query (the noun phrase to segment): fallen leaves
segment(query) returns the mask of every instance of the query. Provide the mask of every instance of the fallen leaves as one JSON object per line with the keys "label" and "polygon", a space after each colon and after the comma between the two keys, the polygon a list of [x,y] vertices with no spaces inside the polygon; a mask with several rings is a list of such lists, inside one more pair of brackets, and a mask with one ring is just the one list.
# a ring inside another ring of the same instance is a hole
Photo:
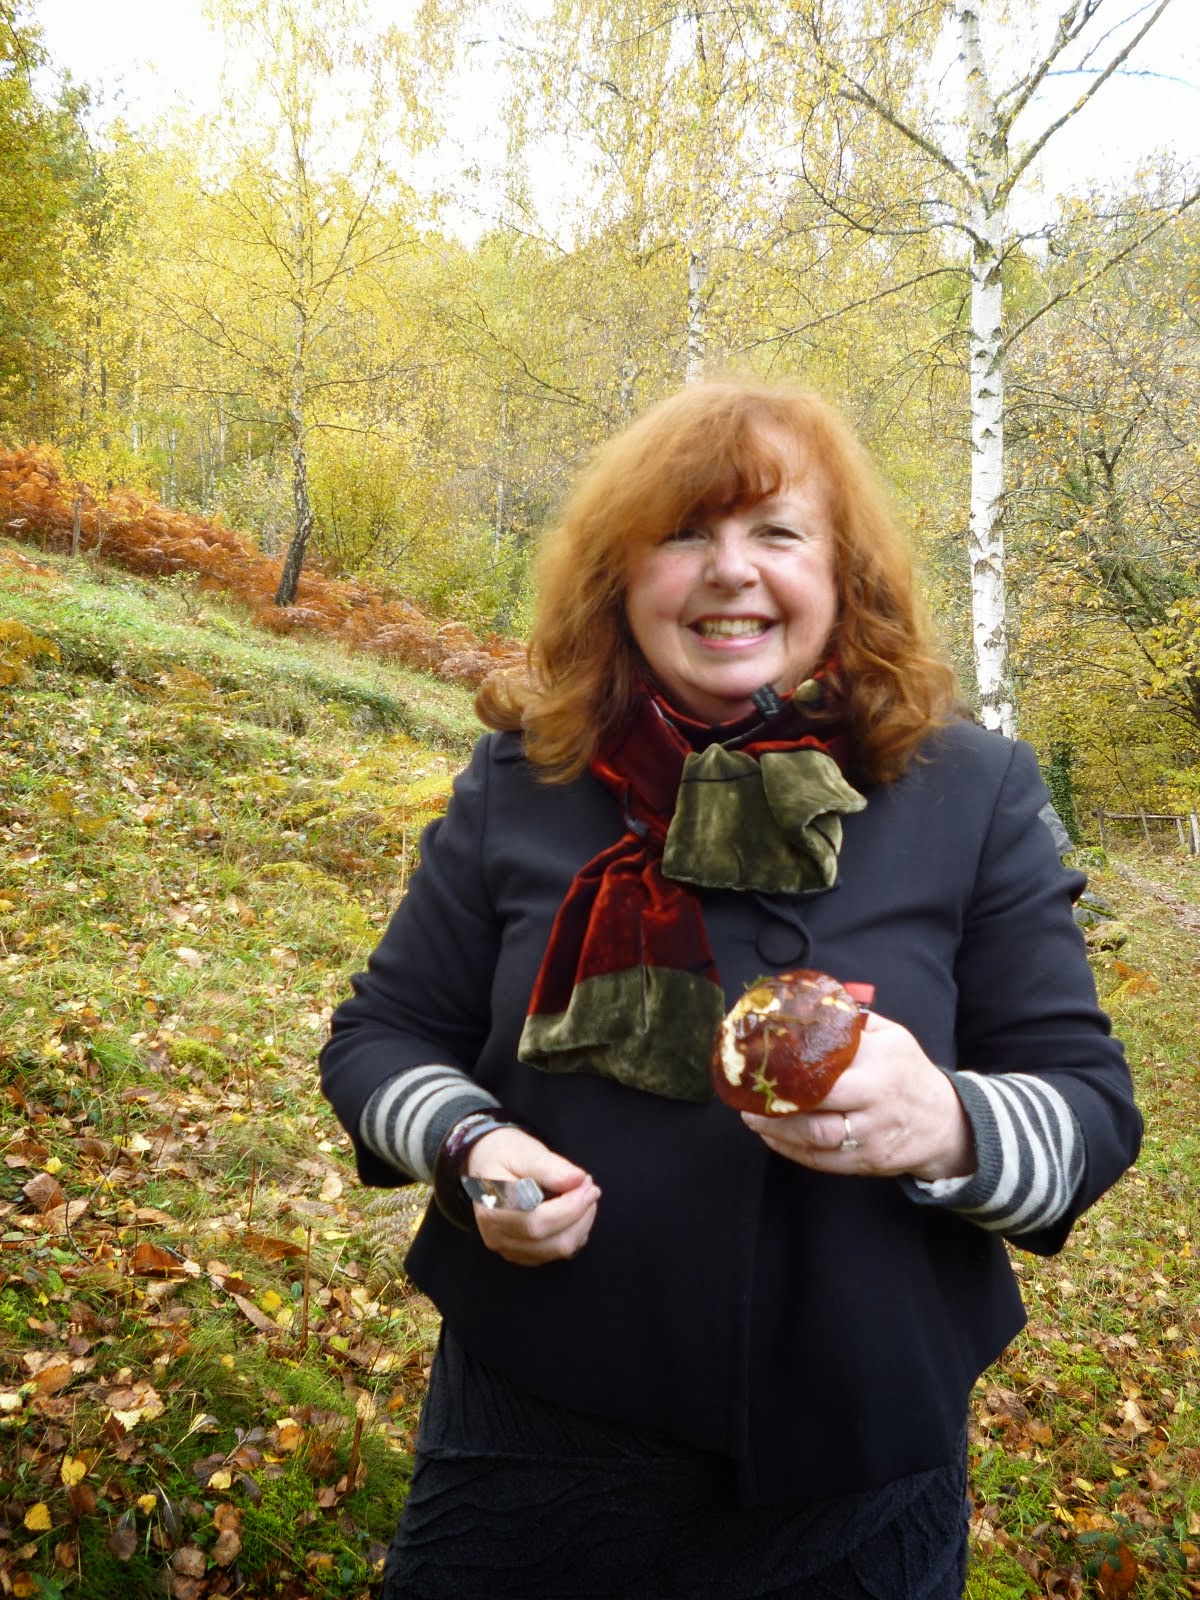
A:
{"label": "fallen leaves", "polygon": [[21,1356],[21,1364],[31,1375],[31,1388],[37,1396],[49,1397],[68,1387],[78,1375],[89,1369],[89,1363],[82,1359],[72,1359],[57,1352],[27,1351]]}
{"label": "fallen leaves", "polygon": [[52,1174],[42,1171],[22,1186],[22,1192],[26,1199],[37,1212],[43,1213],[64,1203],[64,1195],[61,1186]]}
{"label": "fallen leaves", "polygon": [[231,1292],[229,1297],[246,1318],[261,1332],[270,1336],[277,1336],[280,1331],[277,1323],[244,1295]]}
{"label": "fallen leaves", "polygon": [[266,1261],[271,1262],[302,1257],[305,1252],[302,1246],[294,1242],[264,1235],[247,1228],[240,1233],[239,1240],[242,1246],[260,1256]]}
{"label": "fallen leaves", "polygon": [[134,1511],[130,1510],[121,1515],[107,1541],[107,1547],[117,1560],[123,1562],[130,1560],[138,1547],[139,1539]]}
{"label": "fallen leaves", "polygon": [[1129,1438],[1134,1438],[1152,1431],[1154,1425],[1144,1416],[1136,1398],[1127,1397],[1120,1408],[1121,1423],[1120,1430],[1123,1435]]}
{"label": "fallen leaves", "polygon": [[216,1508],[213,1520],[219,1534],[210,1551],[211,1558],[219,1566],[226,1567],[242,1553],[242,1539],[241,1534],[242,1512],[233,1506],[221,1505]]}
{"label": "fallen leaves", "polygon": [[111,1421],[120,1431],[121,1437],[148,1420],[153,1420],[163,1414],[165,1408],[161,1397],[152,1385],[144,1381],[106,1390],[100,1387],[95,1397],[105,1409]]}
{"label": "fallen leaves", "polygon": [[129,1261],[130,1270],[136,1275],[155,1276],[167,1278],[199,1277],[201,1270],[199,1264],[184,1257],[176,1252],[157,1245],[150,1241],[142,1241],[136,1247]]}

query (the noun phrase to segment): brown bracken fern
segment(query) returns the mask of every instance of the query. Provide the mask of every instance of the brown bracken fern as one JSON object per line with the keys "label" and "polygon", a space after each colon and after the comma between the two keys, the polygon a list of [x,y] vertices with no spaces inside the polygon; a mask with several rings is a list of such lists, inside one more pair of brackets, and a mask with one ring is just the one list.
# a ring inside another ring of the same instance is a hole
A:
{"label": "brown bracken fern", "polygon": [[494,671],[513,667],[524,658],[519,642],[495,634],[482,640],[462,623],[437,621],[403,598],[387,598],[363,584],[331,578],[312,568],[303,573],[295,605],[278,607],[273,599],[280,577],[280,561],[255,551],[240,535],[216,521],[172,510],[126,489],[113,489],[102,506],[87,486],[69,480],[49,455],[33,450],[0,450],[0,533],[47,550],[102,553],[105,559],[130,571],[150,576],[193,574],[200,590],[220,590],[248,605],[256,625],[280,634],[314,632],[449,681],[474,687]]}
{"label": "brown bracken fern", "polygon": [[365,1206],[367,1221],[363,1236],[367,1252],[366,1271],[366,1290],[372,1298],[379,1298],[390,1285],[405,1280],[404,1259],[430,1196],[430,1191],[427,1185],[415,1184],[400,1188],[385,1190],[372,1196]]}

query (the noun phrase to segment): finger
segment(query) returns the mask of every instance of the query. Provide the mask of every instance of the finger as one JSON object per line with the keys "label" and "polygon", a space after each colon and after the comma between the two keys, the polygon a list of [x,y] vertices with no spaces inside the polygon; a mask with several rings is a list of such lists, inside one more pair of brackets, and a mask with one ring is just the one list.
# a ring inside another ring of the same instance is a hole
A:
{"label": "finger", "polygon": [[599,1189],[589,1177],[584,1183],[561,1194],[549,1196],[530,1211],[523,1212],[513,1208],[476,1206],[476,1216],[489,1222],[489,1233],[511,1239],[545,1240],[571,1229],[596,1208],[600,1195]]}
{"label": "finger", "polygon": [[840,1113],[835,1116],[823,1114],[804,1114],[783,1118],[765,1118],[746,1116],[747,1125],[752,1127],[770,1150],[788,1160],[816,1171],[841,1174],[864,1174],[872,1170],[868,1153],[856,1129],[853,1136],[859,1143],[844,1149],[845,1120]]}
{"label": "finger", "polygon": [[797,1149],[820,1152],[838,1149],[846,1137],[846,1114],[839,1111],[823,1112],[800,1113],[785,1117],[767,1117],[752,1113],[742,1113],[744,1123],[773,1148]]}
{"label": "finger", "polygon": [[565,1213],[552,1214],[550,1226],[544,1214],[551,1201],[529,1213],[491,1211],[477,1212],[480,1233],[486,1245],[505,1259],[520,1265],[534,1265],[572,1257],[586,1242],[596,1215],[598,1196],[598,1190],[577,1216],[573,1207]]}

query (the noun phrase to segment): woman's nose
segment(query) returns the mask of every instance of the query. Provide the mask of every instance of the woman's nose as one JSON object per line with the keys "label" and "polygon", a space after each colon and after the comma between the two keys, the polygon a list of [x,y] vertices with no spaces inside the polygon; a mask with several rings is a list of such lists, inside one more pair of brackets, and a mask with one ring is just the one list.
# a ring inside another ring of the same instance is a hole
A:
{"label": "woman's nose", "polygon": [[710,538],[707,548],[706,579],[712,586],[735,590],[744,588],[756,582],[757,575],[751,556],[751,551],[746,539],[735,532],[715,529]]}

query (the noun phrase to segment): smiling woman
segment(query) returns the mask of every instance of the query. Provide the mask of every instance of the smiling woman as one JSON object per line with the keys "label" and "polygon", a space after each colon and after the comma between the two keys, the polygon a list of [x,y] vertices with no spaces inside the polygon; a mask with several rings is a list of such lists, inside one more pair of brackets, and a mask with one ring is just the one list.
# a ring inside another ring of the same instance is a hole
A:
{"label": "smiling woman", "polygon": [[[419,1434],[411,1489],[389,1559],[382,1600],[700,1600],[958,1599],[966,1560],[965,1426],[971,1384],[1022,1325],[1021,1303],[1003,1241],[1046,1254],[1135,1156],[1141,1131],[1122,1054],[1098,1008],[1064,870],[1038,813],[1047,798],[1030,752],[959,717],[951,677],[927,641],[906,552],[865,454],[830,406],[788,387],[709,382],[665,400],[601,449],[545,542],[528,674],[479,696],[492,728],[422,845],[422,865],[352,997],[336,1010],[322,1074],[369,1183],[433,1180],[435,1197],[406,1264],[445,1319]],[[873,1007],[819,1092],[758,1113],[714,1097],[709,1060],[724,1017],[746,989],[793,997],[770,1016],[773,1039],[815,991],[825,1005],[873,985]]]}

